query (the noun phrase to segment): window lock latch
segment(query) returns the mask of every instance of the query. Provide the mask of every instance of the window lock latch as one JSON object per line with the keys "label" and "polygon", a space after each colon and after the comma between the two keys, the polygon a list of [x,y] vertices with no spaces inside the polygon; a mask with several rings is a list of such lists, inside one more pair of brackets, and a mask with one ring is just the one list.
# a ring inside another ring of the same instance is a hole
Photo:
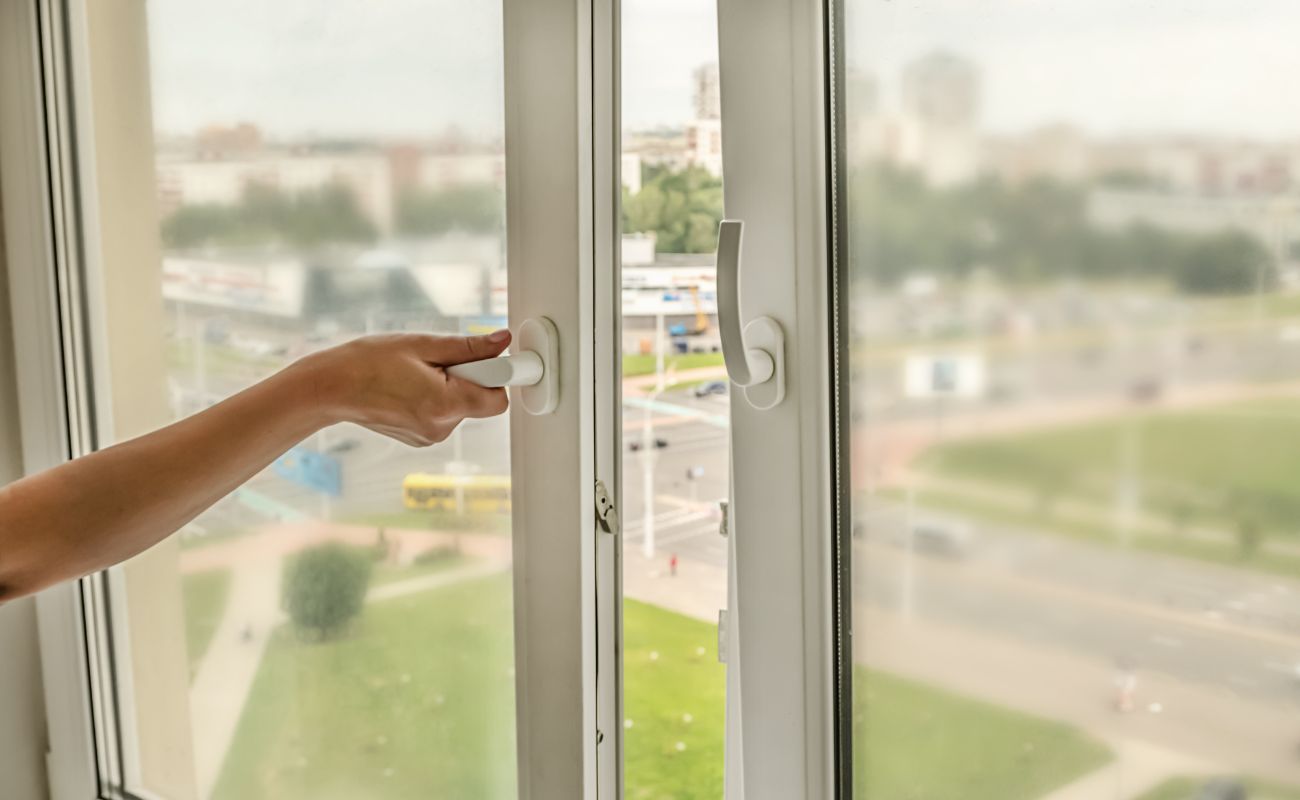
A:
{"label": "window lock latch", "polygon": [[595,485],[595,496],[597,520],[603,532],[613,535],[617,535],[621,527],[617,510],[603,481],[598,479]]}

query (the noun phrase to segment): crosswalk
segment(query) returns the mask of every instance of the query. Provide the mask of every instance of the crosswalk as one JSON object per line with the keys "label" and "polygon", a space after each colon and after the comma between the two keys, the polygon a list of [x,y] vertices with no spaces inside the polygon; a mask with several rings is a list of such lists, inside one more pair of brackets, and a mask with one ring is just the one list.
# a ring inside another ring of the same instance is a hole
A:
{"label": "crosswalk", "polygon": [[[662,548],[689,542],[702,548],[699,555],[707,554],[725,558],[725,542],[718,534],[720,520],[715,509],[685,506],[655,514],[655,546]],[[644,519],[637,517],[624,523],[624,542],[636,542],[644,540]]]}

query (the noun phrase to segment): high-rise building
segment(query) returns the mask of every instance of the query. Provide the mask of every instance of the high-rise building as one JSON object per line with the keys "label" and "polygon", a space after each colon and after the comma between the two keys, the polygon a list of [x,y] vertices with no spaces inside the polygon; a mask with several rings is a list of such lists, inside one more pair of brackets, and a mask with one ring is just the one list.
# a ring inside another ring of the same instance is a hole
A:
{"label": "high-rise building", "polygon": [[903,70],[900,100],[902,115],[898,156],[901,161],[917,168],[935,185],[948,185],[971,180],[981,168],[978,122],[980,101],[979,73],[975,63],[951,53],[937,52],[922,57],[908,64]]}
{"label": "high-rise building", "polygon": [[685,164],[704,168],[714,175],[722,175],[722,160],[719,68],[716,63],[708,63],[697,68],[694,73],[694,96],[695,118],[685,126]]}
{"label": "high-rise building", "polygon": [[697,68],[694,73],[694,96],[695,120],[713,120],[720,119],[720,79],[718,63],[708,63]]}
{"label": "high-rise building", "polygon": [[979,79],[977,67],[967,59],[951,53],[938,51],[914,60],[903,69],[901,95],[903,111],[928,125],[944,128],[975,128],[979,107]]}

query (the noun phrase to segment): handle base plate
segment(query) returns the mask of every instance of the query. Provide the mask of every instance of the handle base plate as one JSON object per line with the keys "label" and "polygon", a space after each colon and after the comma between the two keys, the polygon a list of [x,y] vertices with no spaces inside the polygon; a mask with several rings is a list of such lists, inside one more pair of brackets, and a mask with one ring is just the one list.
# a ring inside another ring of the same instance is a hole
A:
{"label": "handle base plate", "polygon": [[525,320],[520,326],[515,341],[516,352],[533,351],[541,357],[543,368],[541,378],[535,384],[519,387],[519,399],[525,410],[532,415],[549,414],[555,410],[559,401],[559,380],[558,331],[554,323],[547,317],[533,317]]}
{"label": "handle base plate", "polygon": [[752,320],[744,327],[743,340],[746,348],[764,351],[772,358],[773,372],[769,379],[751,386],[744,388],[745,398],[755,409],[768,410],[780,404],[784,398],[785,391],[784,348],[784,333],[779,323],[771,317],[763,316]]}

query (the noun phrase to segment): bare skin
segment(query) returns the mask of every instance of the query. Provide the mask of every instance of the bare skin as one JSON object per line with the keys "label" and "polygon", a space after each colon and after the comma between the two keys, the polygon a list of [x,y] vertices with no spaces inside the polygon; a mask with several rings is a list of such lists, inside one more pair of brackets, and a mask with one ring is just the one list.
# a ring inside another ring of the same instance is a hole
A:
{"label": "bare skin", "polygon": [[366,337],[304,357],[284,370],[206,410],[161,429],[66,463],[0,489],[0,602],[39,591],[51,585],[109,567],[143,551],[175,531],[264,468],[299,441],[332,424],[350,421],[417,448],[443,441],[463,419],[494,416],[507,410],[505,389],[487,389],[448,375],[441,367],[500,355],[511,341],[508,331],[499,331],[488,336],[460,337],[407,334]]}

